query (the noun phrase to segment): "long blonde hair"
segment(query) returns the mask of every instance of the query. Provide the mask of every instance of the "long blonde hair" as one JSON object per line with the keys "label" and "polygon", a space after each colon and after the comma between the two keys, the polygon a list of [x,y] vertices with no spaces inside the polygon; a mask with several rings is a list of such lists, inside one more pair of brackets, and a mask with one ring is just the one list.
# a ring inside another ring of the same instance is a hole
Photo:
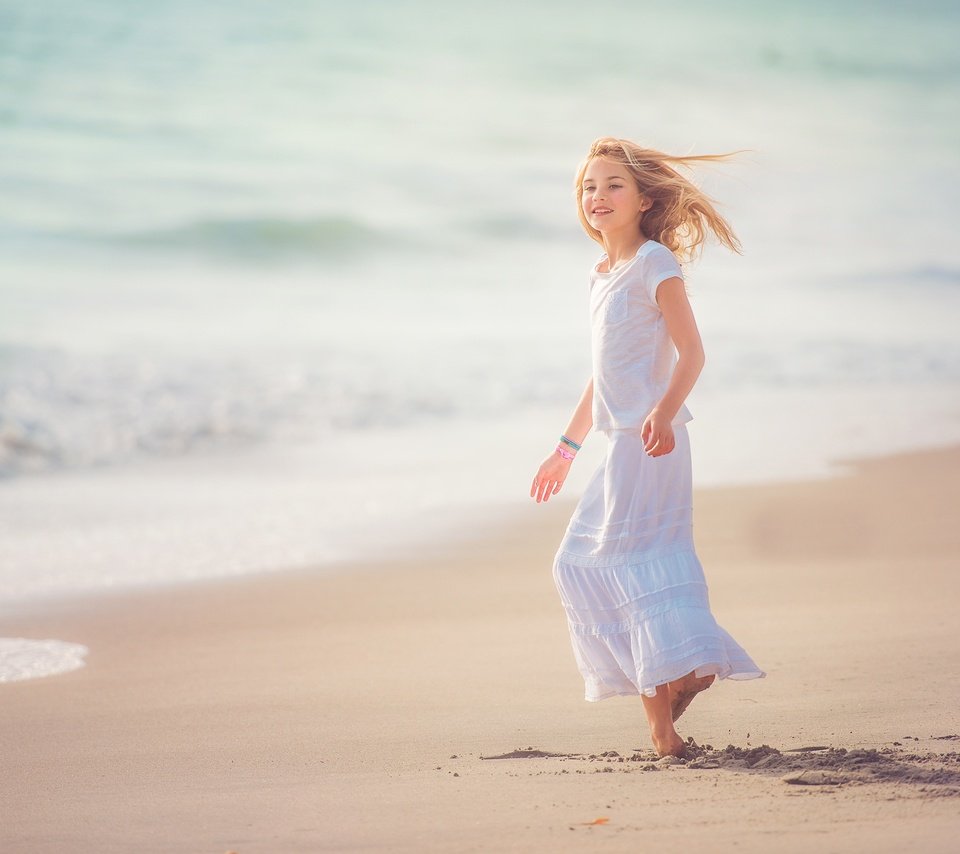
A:
{"label": "long blonde hair", "polygon": [[602,136],[594,141],[587,156],[577,171],[575,189],[579,218],[587,234],[599,243],[603,243],[601,233],[589,224],[582,209],[583,179],[589,162],[597,157],[623,164],[635,180],[641,194],[653,203],[643,214],[640,225],[646,236],[667,246],[684,262],[694,260],[700,253],[709,229],[720,242],[734,252],[742,253],[740,243],[730,224],[714,207],[715,202],[669,164],[677,164],[688,169],[693,161],[722,161],[738,153],[674,156],[643,147],[629,140]]}

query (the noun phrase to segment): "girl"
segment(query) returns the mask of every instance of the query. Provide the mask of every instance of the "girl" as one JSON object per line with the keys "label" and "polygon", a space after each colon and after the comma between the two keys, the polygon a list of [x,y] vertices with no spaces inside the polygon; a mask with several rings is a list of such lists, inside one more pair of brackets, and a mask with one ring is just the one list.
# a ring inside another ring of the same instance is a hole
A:
{"label": "girl", "polygon": [[684,403],[704,364],[702,345],[677,258],[688,261],[697,255],[709,229],[728,249],[741,251],[735,233],[704,193],[671,166],[698,160],[719,160],[731,155],[673,157],[626,140],[606,137],[595,140],[575,179],[578,211],[584,230],[606,250],[589,274],[593,374],[555,451],[540,466],[529,493],[540,503],[561,490],[574,457],[592,426],[608,438],[606,458],[590,480],[574,512],[554,560],[553,576],[566,612],[574,654],[586,686],[586,700],[597,701],[616,695],[641,695],[657,754],[683,756],[685,744],[673,725],[697,693],[709,687],[715,678],[750,679],[766,675],[715,620],[710,610],[707,585],[693,543],[691,462],[686,423],[692,418]]}

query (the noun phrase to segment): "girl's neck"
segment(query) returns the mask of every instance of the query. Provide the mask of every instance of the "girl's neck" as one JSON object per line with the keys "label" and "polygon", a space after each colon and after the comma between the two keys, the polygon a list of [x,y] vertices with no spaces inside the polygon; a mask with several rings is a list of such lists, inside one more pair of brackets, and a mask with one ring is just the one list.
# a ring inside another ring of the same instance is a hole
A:
{"label": "girl's neck", "polygon": [[610,270],[634,257],[639,249],[648,239],[644,232],[625,234],[603,234],[603,243],[607,259],[607,268]]}

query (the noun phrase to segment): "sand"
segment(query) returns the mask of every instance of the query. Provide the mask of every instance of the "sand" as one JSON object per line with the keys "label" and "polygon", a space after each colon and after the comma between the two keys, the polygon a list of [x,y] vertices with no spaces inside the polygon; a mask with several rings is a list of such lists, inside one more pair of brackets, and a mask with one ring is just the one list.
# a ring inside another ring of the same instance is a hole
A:
{"label": "sand", "polygon": [[67,639],[90,647],[87,666],[67,674],[0,686],[0,733],[5,770],[0,795],[0,850],[6,854],[57,852],[526,852],[680,850],[759,852],[953,852],[960,829],[960,634],[957,630],[960,448],[852,463],[832,480],[697,491],[694,528],[717,618],[769,674],[764,680],[720,682],[696,698],[677,726],[692,748],[688,762],[656,762],[637,697],[586,704],[550,572],[551,560],[576,496],[562,494],[545,506],[532,503],[505,522],[480,519],[474,534],[393,563],[293,572],[64,601],[0,620],[0,636]]}

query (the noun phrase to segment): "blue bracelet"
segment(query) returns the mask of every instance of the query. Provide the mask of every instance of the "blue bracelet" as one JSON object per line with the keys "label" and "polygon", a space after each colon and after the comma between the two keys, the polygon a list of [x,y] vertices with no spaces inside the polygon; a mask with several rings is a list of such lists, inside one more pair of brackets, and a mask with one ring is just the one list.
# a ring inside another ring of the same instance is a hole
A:
{"label": "blue bracelet", "polygon": [[560,440],[562,442],[573,448],[573,449],[577,451],[581,450],[581,445],[574,442],[568,438],[564,435],[561,435]]}

